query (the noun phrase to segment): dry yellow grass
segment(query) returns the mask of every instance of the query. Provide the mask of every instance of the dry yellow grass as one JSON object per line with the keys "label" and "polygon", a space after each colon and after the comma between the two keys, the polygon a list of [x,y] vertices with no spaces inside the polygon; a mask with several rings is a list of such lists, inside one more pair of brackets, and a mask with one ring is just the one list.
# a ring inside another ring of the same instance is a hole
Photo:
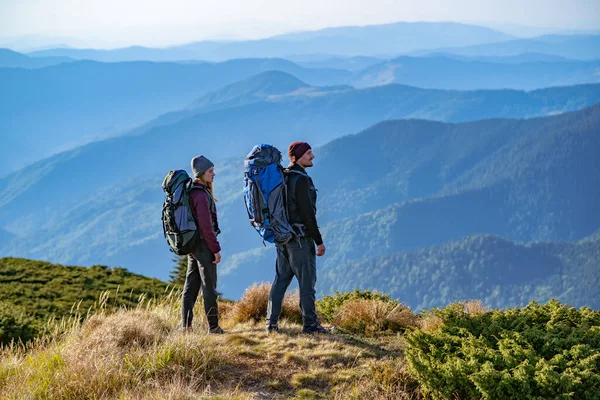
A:
{"label": "dry yellow grass", "polygon": [[[165,303],[148,307],[139,307],[133,311],[121,310],[111,314],[102,312],[91,316],[83,325],[73,325],[70,330],[48,340],[41,340],[30,346],[4,349],[0,354],[0,399],[64,399],[125,397],[123,398],[149,397],[160,388],[180,387],[182,382],[194,392],[208,383],[211,371],[218,366],[226,348],[206,346],[207,335],[193,336],[177,333],[177,305]],[[183,390],[181,395],[173,398],[186,398]],[[172,316],[165,319],[167,313]]]}
{"label": "dry yellow grass", "polygon": [[427,314],[427,315],[420,319],[420,324],[419,322],[420,329],[424,331],[429,332],[436,330],[443,325],[443,320],[439,317],[437,315],[431,314]]}
{"label": "dry yellow grass", "polygon": [[403,330],[407,328],[413,328],[418,326],[418,320],[408,307],[392,302],[388,302],[376,299],[358,299],[345,302],[334,317],[334,324],[343,329],[351,332],[369,334],[374,334],[384,331],[390,331],[395,332]]}
{"label": "dry yellow grass", "polygon": [[222,321],[226,320],[230,318],[235,305],[235,303],[229,301],[225,302],[221,301],[218,301],[218,305],[219,319]]}
{"label": "dry yellow grass", "polygon": [[361,371],[361,375],[338,387],[334,392],[333,398],[336,400],[354,399],[359,400],[363,399],[384,400],[414,400],[422,398],[416,381],[410,376],[406,367],[403,361],[399,359],[390,358],[371,362]]}
{"label": "dry yellow grass", "polygon": [[483,314],[489,311],[489,308],[483,304],[481,300],[469,300],[463,302],[464,312],[469,315],[472,316],[478,316]]}
{"label": "dry yellow grass", "polygon": [[299,292],[297,289],[286,294],[283,301],[282,306],[282,313],[281,317],[295,323],[302,323],[302,316],[299,304],[300,300]]}
{"label": "dry yellow grass", "polygon": [[101,315],[95,315],[88,319],[79,332],[75,335],[75,340],[69,348],[77,348],[78,351],[98,353],[113,355],[123,353],[134,347],[147,347],[153,344],[162,342],[169,331],[169,326],[159,315],[139,310],[128,312],[121,312],[107,316]]}
{"label": "dry yellow grass", "polygon": [[[179,333],[180,300],[175,295],[164,301],[146,304],[135,309],[112,312],[98,312],[83,323],[74,323],[55,336],[27,346],[12,346],[0,350],[0,399],[227,399],[358,398],[367,393],[372,400],[392,398],[391,393],[406,399],[415,394],[410,378],[401,373],[396,380],[385,374],[388,369],[401,371],[404,363],[400,347],[376,339],[368,340],[349,336],[329,335],[308,336],[301,333],[302,326],[286,320],[280,321],[283,334],[266,336],[262,323],[247,322],[232,324],[227,335],[208,335],[205,330],[198,329],[190,333]],[[297,307],[297,299],[291,298],[288,303]],[[397,338],[388,337],[384,340],[399,342]],[[262,287],[262,294],[269,291]]]}
{"label": "dry yellow grass", "polygon": [[[467,300],[464,301],[453,303],[452,307],[455,307],[456,312],[473,317],[479,316],[489,311],[489,308],[483,304],[481,300]],[[428,312],[419,317],[419,321],[418,324],[421,330],[429,332],[437,330],[444,324],[442,319],[434,312]]]}
{"label": "dry yellow grass", "polygon": [[[236,302],[230,314],[230,318],[237,323],[252,321],[256,322],[261,321],[265,321],[267,311],[268,299],[271,287],[270,283],[256,283],[249,287],[244,293],[240,301]],[[296,322],[301,322],[301,312],[299,306],[299,296],[298,291],[293,291],[285,295],[282,307],[281,318]]]}

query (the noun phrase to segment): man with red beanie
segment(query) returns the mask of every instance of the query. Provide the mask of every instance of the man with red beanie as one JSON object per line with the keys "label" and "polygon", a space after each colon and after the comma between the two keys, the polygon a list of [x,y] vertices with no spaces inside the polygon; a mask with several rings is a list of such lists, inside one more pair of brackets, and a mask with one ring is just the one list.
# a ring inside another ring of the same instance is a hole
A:
{"label": "man with red beanie", "polygon": [[278,322],[285,293],[294,276],[298,279],[303,323],[303,333],[309,334],[322,333],[329,333],[329,330],[321,326],[317,320],[315,301],[316,267],[316,256],[323,256],[326,250],[316,220],[316,211],[317,191],[312,181],[305,169],[313,166],[313,161],[315,157],[309,144],[305,142],[293,142],[288,149],[288,155],[291,162],[286,170],[287,192],[287,204],[289,221],[300,236],[284,245],[277,245],[276,275],[270,293],[267,314],[267,333],[279,332]]}

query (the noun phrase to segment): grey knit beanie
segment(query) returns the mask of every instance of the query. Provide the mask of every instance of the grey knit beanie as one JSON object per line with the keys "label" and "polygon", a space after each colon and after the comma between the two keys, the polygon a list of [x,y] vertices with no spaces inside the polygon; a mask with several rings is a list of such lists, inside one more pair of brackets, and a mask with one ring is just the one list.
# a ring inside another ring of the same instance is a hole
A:
{"label": "grey knit beanie", "polygon": [[214,166],[214,164],[207,158],[201,155],[194,157],[191,161],[191,165],[193,173],[195,178],[200,177],[205,171]]}

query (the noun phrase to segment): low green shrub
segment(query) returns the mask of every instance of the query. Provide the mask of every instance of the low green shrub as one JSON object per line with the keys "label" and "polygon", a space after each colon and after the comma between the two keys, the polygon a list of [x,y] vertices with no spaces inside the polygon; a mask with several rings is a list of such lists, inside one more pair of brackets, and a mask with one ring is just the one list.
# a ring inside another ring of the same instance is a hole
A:
{"label": "low green shrub", "polygon": [[406,353],[410,372],[419,382],[424,393],[436,399],[454,398],[469,399],[539,399],[543,398],[562,399],[600,399],[600,312],[585,307],[578,310],[552,300],[543,306],[533,302],[523,308],[496,310],[473,314],[466,313],[464,303],[456,303],[442,309],[429,311],[443,321],[433,329],[427,331],[417,330],[407,333],[405,339],[407,344]]}
{"label": "low green shrub", "polygon": [[7,345],[14,341],[15,342],[27,342],[33,340],[40,329],[39,324],[33,317],[27,316],[23,308],[6,302],[0,301],[0,345]]}

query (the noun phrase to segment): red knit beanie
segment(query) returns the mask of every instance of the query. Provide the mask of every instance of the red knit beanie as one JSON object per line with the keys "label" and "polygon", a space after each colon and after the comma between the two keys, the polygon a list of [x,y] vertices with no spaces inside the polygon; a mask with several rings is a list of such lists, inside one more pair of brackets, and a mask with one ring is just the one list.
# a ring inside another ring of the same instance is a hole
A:
{"label": "red knit beanie", "polygon": [[304,155],[311,147],[308,143],[304,142],[296,141],[298,142],[293,142],[288,148],[288,155],[292,160],[292,156],[294,156],[296,161]]}

